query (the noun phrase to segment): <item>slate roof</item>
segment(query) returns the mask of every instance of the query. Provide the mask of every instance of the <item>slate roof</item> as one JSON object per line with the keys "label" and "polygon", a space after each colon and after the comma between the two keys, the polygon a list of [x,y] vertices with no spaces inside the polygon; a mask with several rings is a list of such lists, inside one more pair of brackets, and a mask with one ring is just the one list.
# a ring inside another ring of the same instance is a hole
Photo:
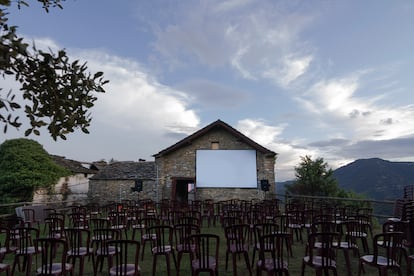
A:
{"label": "slate roof", "polygon": [[133,179],[150,180],[156,178],[156,169],[155,162],[151,161],[145,162],[124,161],[122,162],[117,162],[111,163],[106,166],[96,174],[89,179],[96,180],[120,180]]}
{"label": "slate roof", "polygon": [[221,128],[227,131],[246,144],[250,145],[254,149],[262,153],[272,155],[270,156],[274,156],[278,154],[262,146],[246,136],[237,130],[221,120],[217,120],[203,128],[181,140],[175,144],[163,150],[158,153],[153,155],[156,158],[163,156],[180,148],[188,145],[192,143],[192,141],[204,135],[210,131],[216,128]]}
{"label": "slate roof", "polygon": [[93,174],[97,173],[97,170],[93,169],[90,168],[89,163],[84,163],[77,161],[69,159],[67,159],[63,156],[51,155],[51,157],[55,163],[71,171],[72,173]]}

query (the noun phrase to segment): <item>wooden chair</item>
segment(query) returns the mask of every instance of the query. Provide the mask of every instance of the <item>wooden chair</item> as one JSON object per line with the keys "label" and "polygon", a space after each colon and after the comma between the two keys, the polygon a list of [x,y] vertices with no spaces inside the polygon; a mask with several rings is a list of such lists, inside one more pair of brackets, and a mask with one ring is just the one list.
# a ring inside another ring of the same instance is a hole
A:
{"label": "wooden chair", "polygon": [[34,240],[35,246],[41,250],[41,265],[36,271],[38,275],[48,275],[52,276],[65,275],[69,273],[73,276],[73,268],[72,264],[66,262],[67,252],[67,242],[64,240],[52,238],[40,238]]}
{"label": "wooden chair", "polygon": [[[22,227],[17,229],[17,234],[19,238],[17,244],[17,250],[15,251],[15,255],[12,268],[12,275],[14,275],[15,269],[17,264],[19,267],[19,272],[25,272],[27,276],[31,275],[31,269],[33,256],[39,253],[40,249],[34,246],[34,240],[39,238],[39,229],[32,227]],[[23,258],[23,269],[20,265],[20,259]]]}
{"label": "wooden chair", "polygon": [[141,257],[141,261],[143,261],[144,260],[145,248],[147,242],[148,242],[152,245],[151,246],[155,243],[154,242],[157,237],[151,233],[148,233],[147,230],[150,227],[157,226],[155,225],[160,225],[161,221],[159,218],[155,217],[146,217],[142,219],[141,219],[139,223],[139,228],[133,228],[133,235],[132,239],[135,240],[135,236],[137,231],[141,232],[140,233],[140,242],[142,250]]}
{"label": "wooden chair", "polygon": [[368,235],[370,231],[368,225],[357,218],[353,218],[350,220],[348,220],[342,223],[345,228],[345,239],[350,241],[355,244],[357,244],[357,241],[360,240],[362,244],[364,252],[366,255],[369,251],[368,240]]}
{"label": "wooden chair", "polygon": [[289,251],[286,245],[287,245],[290,239],[290,235],[286,233],[274,233],[272,234],[267,234],[260,236],[259,242],[260,244],[259,255],[259,259],[256,267],[257,271],[257,275],[260,276],[262,271],[266,271],[268,275],[281,275],[283,272],[285,275],[289,275],[288,267]]}
{"label": "wooden chair", "polygon": [[115,254],[115,247],[107,247],[107,242],[114,240],[119,240],[119,231],[115,229],[107,228],[103,228],[101,229],[93,229],[93,238],[91,243],[92,251],[92,256],[94,275],[96,275],[99,266],[99,271],[102,271],[104,259],[107,258],[108,260],[108,268],[110,265],[110,260],[111,256]]}
{"label": "wooden chair", "polygon": [[92,248],[90,248],[90,232],[88,229],[74,228],[65,229],[65,235],[68,242],[68,248],[67,255],[68,261],[72,260],[72,264],[75,269],[76,259],[79,259],[80,262],[79,267],[79,273],[78,275],[82,276],[84,272],[84,268],[85,258],[92,254]]}
{"label": "wooden chair", "polygon": [[[398,259],[403,249],[403,232],[389,232],[387,233],[381,233],[374,236],[373,243],[373,255],[365,255],[360,257],[359,264],[358,275],[361,275],[361,271],[365,273],[364,268],[365,264],[377,268],[379,272],[379,275],[386,275],[386,270],[391,269],[397,270],[397,271],[400,276],[402,275],[400,264],[398,263]],[[385,248],[384,255],[380,255],[380,248]],[[380,247],[379,244],[383,244]]]}
{"label": "wooden chair", "polygon": [[2,237],[1,241],[0,242],[4,246],[0,246],[0,264],[8,253],[9,254],[14,253],[17,249],[18,248],[14,245],[12,245],[11,232],[9,228],[8,227],[0,226],[0,237]]}
{"label": "wooden chair", "polygon": [[[253,267],[255,260],[255,256],[256,252],[259,252],[261,247],[260,241],[260,237],[266,235],[267,235],[279,232],[279,225],[275,223],[258,223],[253,226],[254,232],[254,242],[253,246],[252,263],[252,267]],[[289,243],[287,244],[290,244],[290,240]]]}
{"label": "wooden chair", "polygon": [[172,254],[175,267],[177,269],[177,264],[175,255],[175,251],[173,245],[173,227],[166,225],[158,225],[147,228],[146,232],[149,236],[156,237],[153,242],[152,254],[153,256],[153,262],[152,275],[154,276],[156,272],[157,262],[158,256],[164,256],[166,261],[166,267],[168,276],[171,276],[170,257]]}
{"label": "wooden chair", "polygon": [[200,229],[198,225],[192,224],[177,224],[175,225],[174,226],[174,241],[175,249],[177,252],[177,276],[178,276],[180,272],[181,262],[182,256],[185,254],[189,254],[191,260],[191,255],[194,254],[195,249],[195,245],[190,243],[189,239],[188,238],[192,235],[200,233]]}
{"label": "wooden chair", "polygon": [[139,257],[140,245],[139,241],[129,240],[114,240],[112,241],[108,241],[106,245],[107,245],[108,249],[115,248],[115,253],[111,257],[109,272],[109,275],[118,276],[135,276],[140,275]]}
{"label": "wooden chair", "polygon": [[316,270],[317,275],[321,275],[323,270],[327,276],[330,269],[337,276],[336,260],[335,251],[337,242],[340,240],[339,233],[322,232],[318,233],[310,233],[308,237],[307,252],[309,253],[303,259],[302,264],[301,275],[304,276],[306,266],[310,266]]}
{"label": "wooden chair", "polygon": [[228,259],[230,254],[232,255],[233,265],[233,275],[237,276],[237,256],[243,255],[248,270],[250,275],[252,275],[252,271],[249,259],[249,247],[248,242],[249,224],[239,224],[237,225],[233,225],[225,227],[226,247],[226,264],[225,266],[227,271],[228,265]]}
{"label": "wooden chair", "polygon": [[219,253],[219,247],[220,239],[218,235],[212,234],[196,234],[189,237],[191,243],[195,244],[195,252],[191,260],[191,266],[192,276],[196,276],[203,272],[207,272],[211,275],[216,276],[218,275]]}
{"label": "wooden chair", "polygon": [[128,231],[128,220],[127,213],[123,211],[110,211],[108,215],[109,225],[110,223],[110,228],[115,229],[120,231],[120,233],[124,232],[125,238],[126,239],[128,239],[127,235]]}

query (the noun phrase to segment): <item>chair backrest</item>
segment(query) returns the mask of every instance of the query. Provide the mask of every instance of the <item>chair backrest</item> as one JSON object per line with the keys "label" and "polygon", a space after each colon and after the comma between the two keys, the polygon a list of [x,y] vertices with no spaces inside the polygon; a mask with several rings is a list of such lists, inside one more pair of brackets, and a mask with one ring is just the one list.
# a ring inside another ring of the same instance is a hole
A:
{"label": "chair backrest", "polygon": [[224,229],[228,226],[239,224],[242,224],[243,220],[242,217],[238,216],[224,216],[222,219],[222,226]]}
{"label": "chair backrest", "polygon": [[354,219],[353,218],[350,220],[348,220],[343,223],[346,229],[346,231],[345,235],[347,236],[362,237],[366,237],[369,230],[368,228],[369,226],[368,224],[364,223],[360,220]]}
{"label": "chair backrest", "polygon": [[68,242],[68,250],[69,248],[71,254],[74,255],[78,255],[86,248],[88,254],[89,252],[90,236],[90,232],[88,229],[72,228],[68,228],[66,229],[65,230],[65,236]]}
{"label": "chair backrest", "polygon": [[108,253],[106,243],[109,241],[114,240],[118,240],[119,238],[119,230],[115,229],[107,228],[99,228],[93,230],[92,247],[94,252],[98,251],[102,252],[102,255],[107,255]]}
{"label": "chair backrest", "polygon": [[231,225],[226,227],[225,230],[225,235],[227,244],[227,248],[228,248],[232,247],[235,252],[242,252],[247,250],[246,246],[249,229],[249,225],[247,224],[239,224],[235,225]]}
{"label": "chair backrest", "polygon": [[115,252],[116,252],[112,259],[113,259],[113,265],[110,269],[110,275],[124,276],[125,275],[139,275],[140,271],[139,266],[139,260],[140,242],[133,240],[114,240],[106,242],[106,245],[108,248],[112,246],[116,248]]}
{"label": "chair backrest", "polygon": [[216,271],[218,265],[219,259],[219,247],[220,239],[218,235],[212,234],[196,234],[189,237],[191,243],[195,244],[195,254],[191,254],[192,266],[192,270],[199,271]]}
{"label": "chair backrest", "polygon": [[337,245],[340,240],[340,234],[335,232],[320,232],[316,233],[310,233],[308,239],[309,259],[311,264],[316,256],[321,261],[319,261],[322,267],[330,267],[335,265],[335,256],[336,256],[335,252],[337,249]]}
{"label": "chair backrest", "polygon": [[337,225],[335,222],[331,221],[318,221],[320,222],[315,222],[312,224],[310,229],[312,233],[323,232],[336,232],[337,230]]}
{"label": "chair backrest", "polygon": [[168,225],[156,225],[150,227],[146,229],[146,233],[150,236],[156,236],[156,238],[154,241],[154,248],[156,248],[157,249],[153,251],[155,252],[159,252],[161,253],[165,251],[166,246],[172,246],[173,244],[173,227]]}
{"label": "chair backrest", "polygon": [[[15,230],[15,234],[18,236],[18,240],[17,244],[18,248],[17,250],[18,254],[26,254],[31,251],[33,251],[28,248],[32,246],[33,246],[34,240],[38,238],[39,238],[39,229],[32,227],[20,227]],[[37,249],[35,246],[35,252],[33,253],[37,253]]]}
{"label": "chair backrest", "polygon": [[52,238],[60,239],[64,237],[64,222],[61,218],[51,216],[53,217],[49,217],[44,220],[45,226],[47,229],[47,237]]}
{"label": "chair backrest", "polygon": [[144,231],[146,230],[144,229],[154,226],[159,225],[161,224],[161,220],[159,218],[155,217],[145,217],[141,219],[139,224],[143,226],[141,229]]}
{"label": "chair backrest", "polygon": [[201,223],[199,219],[195,217],[189,216],[184,216],[180,218],[179,218],[177,222],[177,224],[194,224],[199,226],[200,228],[201,224]]}
{"label": "chair backrest", "polygon": [[[287,246],[291,237],[288,233],[274,233],[270,234],[267,234],[260,236],[259,241],[260,245],[259,254],[260,265],[263,266],[269,264],[273,265],[273,271],[281,271],[287,268],[286,262],[288,261],[289,257],[289,249]],[[265,261],[269,259],[273,261]]]}
{"label": "chair backrest", "polygon": [[[385,257],[387,266],[393,266],[398,259],[400,254],[403,250],[403,232],[388,232],[386,233],[381,233],[374,236],[373,243],[374,249],[373,254],[373,258],[372,262],[377,263],[378,258],[381,254],[381,256]],[[380,250],[380,248],[385,248],[385,250]]]}
{"label": "chair backrest", "polygon": [[107,219],[103,218],[94,218],[90,219],[90,227],[92,227],[92,229],[107,228],[109,228],[109,221]]}
{"label": "chair backrest", "polygon": [[86,213],[82,212],[73,212],[69,214],[68,215],[70,224],[72,228],[87,228],[89,227],[87,217],[86,218]]}
{"label": "chair backrest", "polygon": [[174,243],[177,249],[180,245],[185,248],[185,246],[182,246],[188,244],[188,238],[192,235],[200,233],[200,229],[199,225],[191,224],[178,224],[174,225],[174,237],[175,243]]}
{"label": "chair backrest", "polygon": [[15,250],[11,250],[10,246],[11,236],[10,229],[4,226],[0,226],[0,237],[1,242],[3,245],[3,247],[0,247],[0,255],[3,255],[2,257],[4,257],[4,253],[5,254],[9,253]]}
{"label": "chair backrest", "polygon": [[114,226],[127,225],[127,213],[123,211],[112,211],[108,213],[108,218],[111,226]]}
{"label": "chair backrest", "polygon": [[408,222],[404,221],[387,221],[383,223],[382,227],[382,231],[383,233],[392,232],[402,232],[406,234],[408,229]]}
{"label": "chair backrest", "polygon": [[37,275],[65,275],[66,268],[67,246],[67,242],[64,240],[52,238],[40,238],[34,240],[35,247],[40,248],[41,258],[41,265],[37,271]]}

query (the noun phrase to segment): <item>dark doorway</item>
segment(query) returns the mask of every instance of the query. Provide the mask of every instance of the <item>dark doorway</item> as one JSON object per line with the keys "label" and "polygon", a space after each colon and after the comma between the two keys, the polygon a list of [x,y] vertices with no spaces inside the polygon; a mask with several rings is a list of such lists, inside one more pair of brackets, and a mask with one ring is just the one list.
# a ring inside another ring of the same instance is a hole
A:
{"label": "dark doorway", "polygon": [[172,200],[175,200],[182,203],[187,203],[189,198],[189,190],[190,184],[194,184],[194,179],[190,178],[175,178],[177,179],[173,179],[172,186],[172,194],[171,196]]}

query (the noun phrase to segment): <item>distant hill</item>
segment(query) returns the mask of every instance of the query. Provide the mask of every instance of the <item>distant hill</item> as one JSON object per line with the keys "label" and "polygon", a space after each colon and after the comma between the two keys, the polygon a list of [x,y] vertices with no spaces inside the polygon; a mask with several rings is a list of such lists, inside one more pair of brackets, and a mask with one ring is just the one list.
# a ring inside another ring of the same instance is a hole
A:
{"label": "distant hill", "polygon": [[[403,190],[405,186],[414,184],[414,162],[394,162],[385,160],[378,158],[372,158],[368,159],[359,159],[335,170],[334,172],[334,176],[338,181],[339,186],[345,190],[351,190],[357,193],[362,194],[369,199],[386,200],[393,200],[403,197]],[[280,182],[276,183],[276,190],[277,194],[284,194],[285,186],[293,183],[294,181],[290,181]]]}
{"label": "distant hill", "polygon": [[290,185],[294,183],[296,181],[292,180],[288,180],[290,181],[278,182],[276,184],[276,194],[279,195],[284,195],[285,193],[285,187],[286,185]]}
{"label": "distant hill", "polygon": [[388,199],[392,200],[398,198],[402,198],[404,186],[410,185],[414,185],[414,162],[393,162],[376,158],[371,158],[369,159],[359,159],[345,166],[339,168],[334,171],[334,175],[338,181],[340,187],[346,190],[351,190],[364,195],[368,198],[375,199]]}

